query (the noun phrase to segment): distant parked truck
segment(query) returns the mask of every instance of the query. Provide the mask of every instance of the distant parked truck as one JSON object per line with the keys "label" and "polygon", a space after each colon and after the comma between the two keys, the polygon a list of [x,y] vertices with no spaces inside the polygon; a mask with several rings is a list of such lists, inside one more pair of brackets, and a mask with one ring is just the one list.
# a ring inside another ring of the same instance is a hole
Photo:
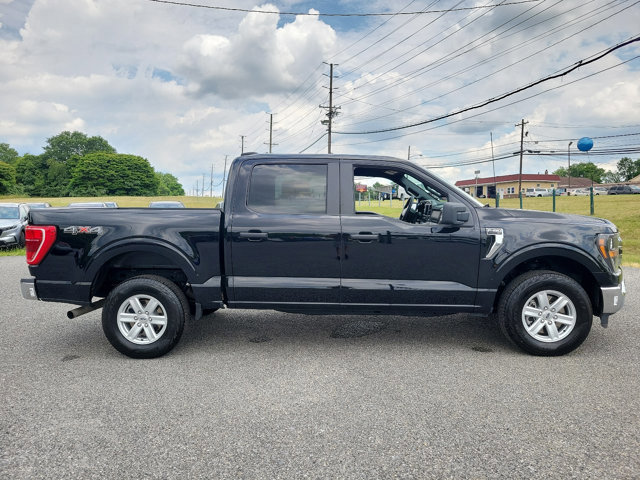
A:
{"label": "distant parked truck", "polygon": [[631,194],[640,194],[640,187],[636,185],[619,185],[613,186],[608,190],[608,195]]}

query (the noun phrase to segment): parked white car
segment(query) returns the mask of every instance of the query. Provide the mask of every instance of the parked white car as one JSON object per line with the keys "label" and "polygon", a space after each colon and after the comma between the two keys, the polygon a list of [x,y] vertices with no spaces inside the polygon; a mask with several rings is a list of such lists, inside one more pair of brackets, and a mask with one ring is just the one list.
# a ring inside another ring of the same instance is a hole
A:
{"label": "parked white car", "polygon": [[525,197],[542,197],[551,196],[552,194],[551,190],[550,189],[537,187],[535,188],[530,188],[526,189]]}
{"label": "parked white car", "polygon": [[570,191],[570,195],[581,196],[586,196],[590,195],[590,192],[588,188],[576,188],[578,189],[573,189]]}

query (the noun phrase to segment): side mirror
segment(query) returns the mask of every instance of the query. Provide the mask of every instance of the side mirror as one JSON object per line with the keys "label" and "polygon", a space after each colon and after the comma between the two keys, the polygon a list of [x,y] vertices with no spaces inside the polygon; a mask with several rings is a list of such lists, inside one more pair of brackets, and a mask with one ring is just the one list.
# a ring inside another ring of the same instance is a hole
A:
{"label": "side mirror", "polygon": [[462,225],[468,221],[470,214],[467,209],[463,204],[451,202],[447,202],[443,204],[441,218],[439,223],[442,225]]}

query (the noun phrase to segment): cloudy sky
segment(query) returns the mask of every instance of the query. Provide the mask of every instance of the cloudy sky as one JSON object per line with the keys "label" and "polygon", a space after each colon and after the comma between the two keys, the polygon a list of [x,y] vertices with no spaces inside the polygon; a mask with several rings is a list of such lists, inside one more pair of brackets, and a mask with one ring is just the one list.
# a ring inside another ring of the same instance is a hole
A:
{"label": "cloudy sky", "polygon": [[[23,153],[40,154],[47,138],[69,129],[106,138],[118,151],[146,157],[157,170],[175,174],[190,192],[205,174],[207,189],[212,165],[215,185],[220,182],[226,154],[230,160],[239,154],[243,135],[245,151],[267,152],[269,112],[274,114],[274,153],[327,153],[325,112],[318,105],[328,105],[329,65],[334,63],[334,105],[341,107],[333,125],[332,152],[380,154],[406,158],[410,146],[412,159],[452,181],[472,177],[475,170],[483,177],[492,175],[490,134],[493,138],[496,175],[518,172],[519,121],[527,120],[525,149],[535,152],[524,157],[524,173],[536,173],[566,165],[568,143],[573,140],[572,161],[593,161],[610,170],[623,154],[640,159],[640,87],[640,42],[632,43],[570,73],[477,109],[459,112],[595,58],[610,48],[640,35],[640,2],[629,0],[477,0],[413,1],[409,0],[275,1],[265,3],[243,0],[177,0],[173,2],[250,10],[254,12],[182,6],[149,0],[0,0],[0,140]],[[589,156],[580,157],[576,148],[578,137],[594,137],[595,145]],[[328,14],[398,13],[384,16],[324,16]],[[428,121],[447,114],[456,114],[442,120]]]}

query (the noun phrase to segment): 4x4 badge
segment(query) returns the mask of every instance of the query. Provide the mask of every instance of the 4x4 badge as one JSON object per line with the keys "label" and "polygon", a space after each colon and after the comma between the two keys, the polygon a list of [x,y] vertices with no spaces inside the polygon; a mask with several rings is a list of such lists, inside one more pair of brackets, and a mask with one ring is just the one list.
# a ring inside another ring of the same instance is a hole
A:
{"label": "4x4 badge", "polygon": [[103,235],[103,227],[99,226],[70,226],[65,228],[64,228],[63,232],[69,234],[75,235],[80,234],[88,234]]}

